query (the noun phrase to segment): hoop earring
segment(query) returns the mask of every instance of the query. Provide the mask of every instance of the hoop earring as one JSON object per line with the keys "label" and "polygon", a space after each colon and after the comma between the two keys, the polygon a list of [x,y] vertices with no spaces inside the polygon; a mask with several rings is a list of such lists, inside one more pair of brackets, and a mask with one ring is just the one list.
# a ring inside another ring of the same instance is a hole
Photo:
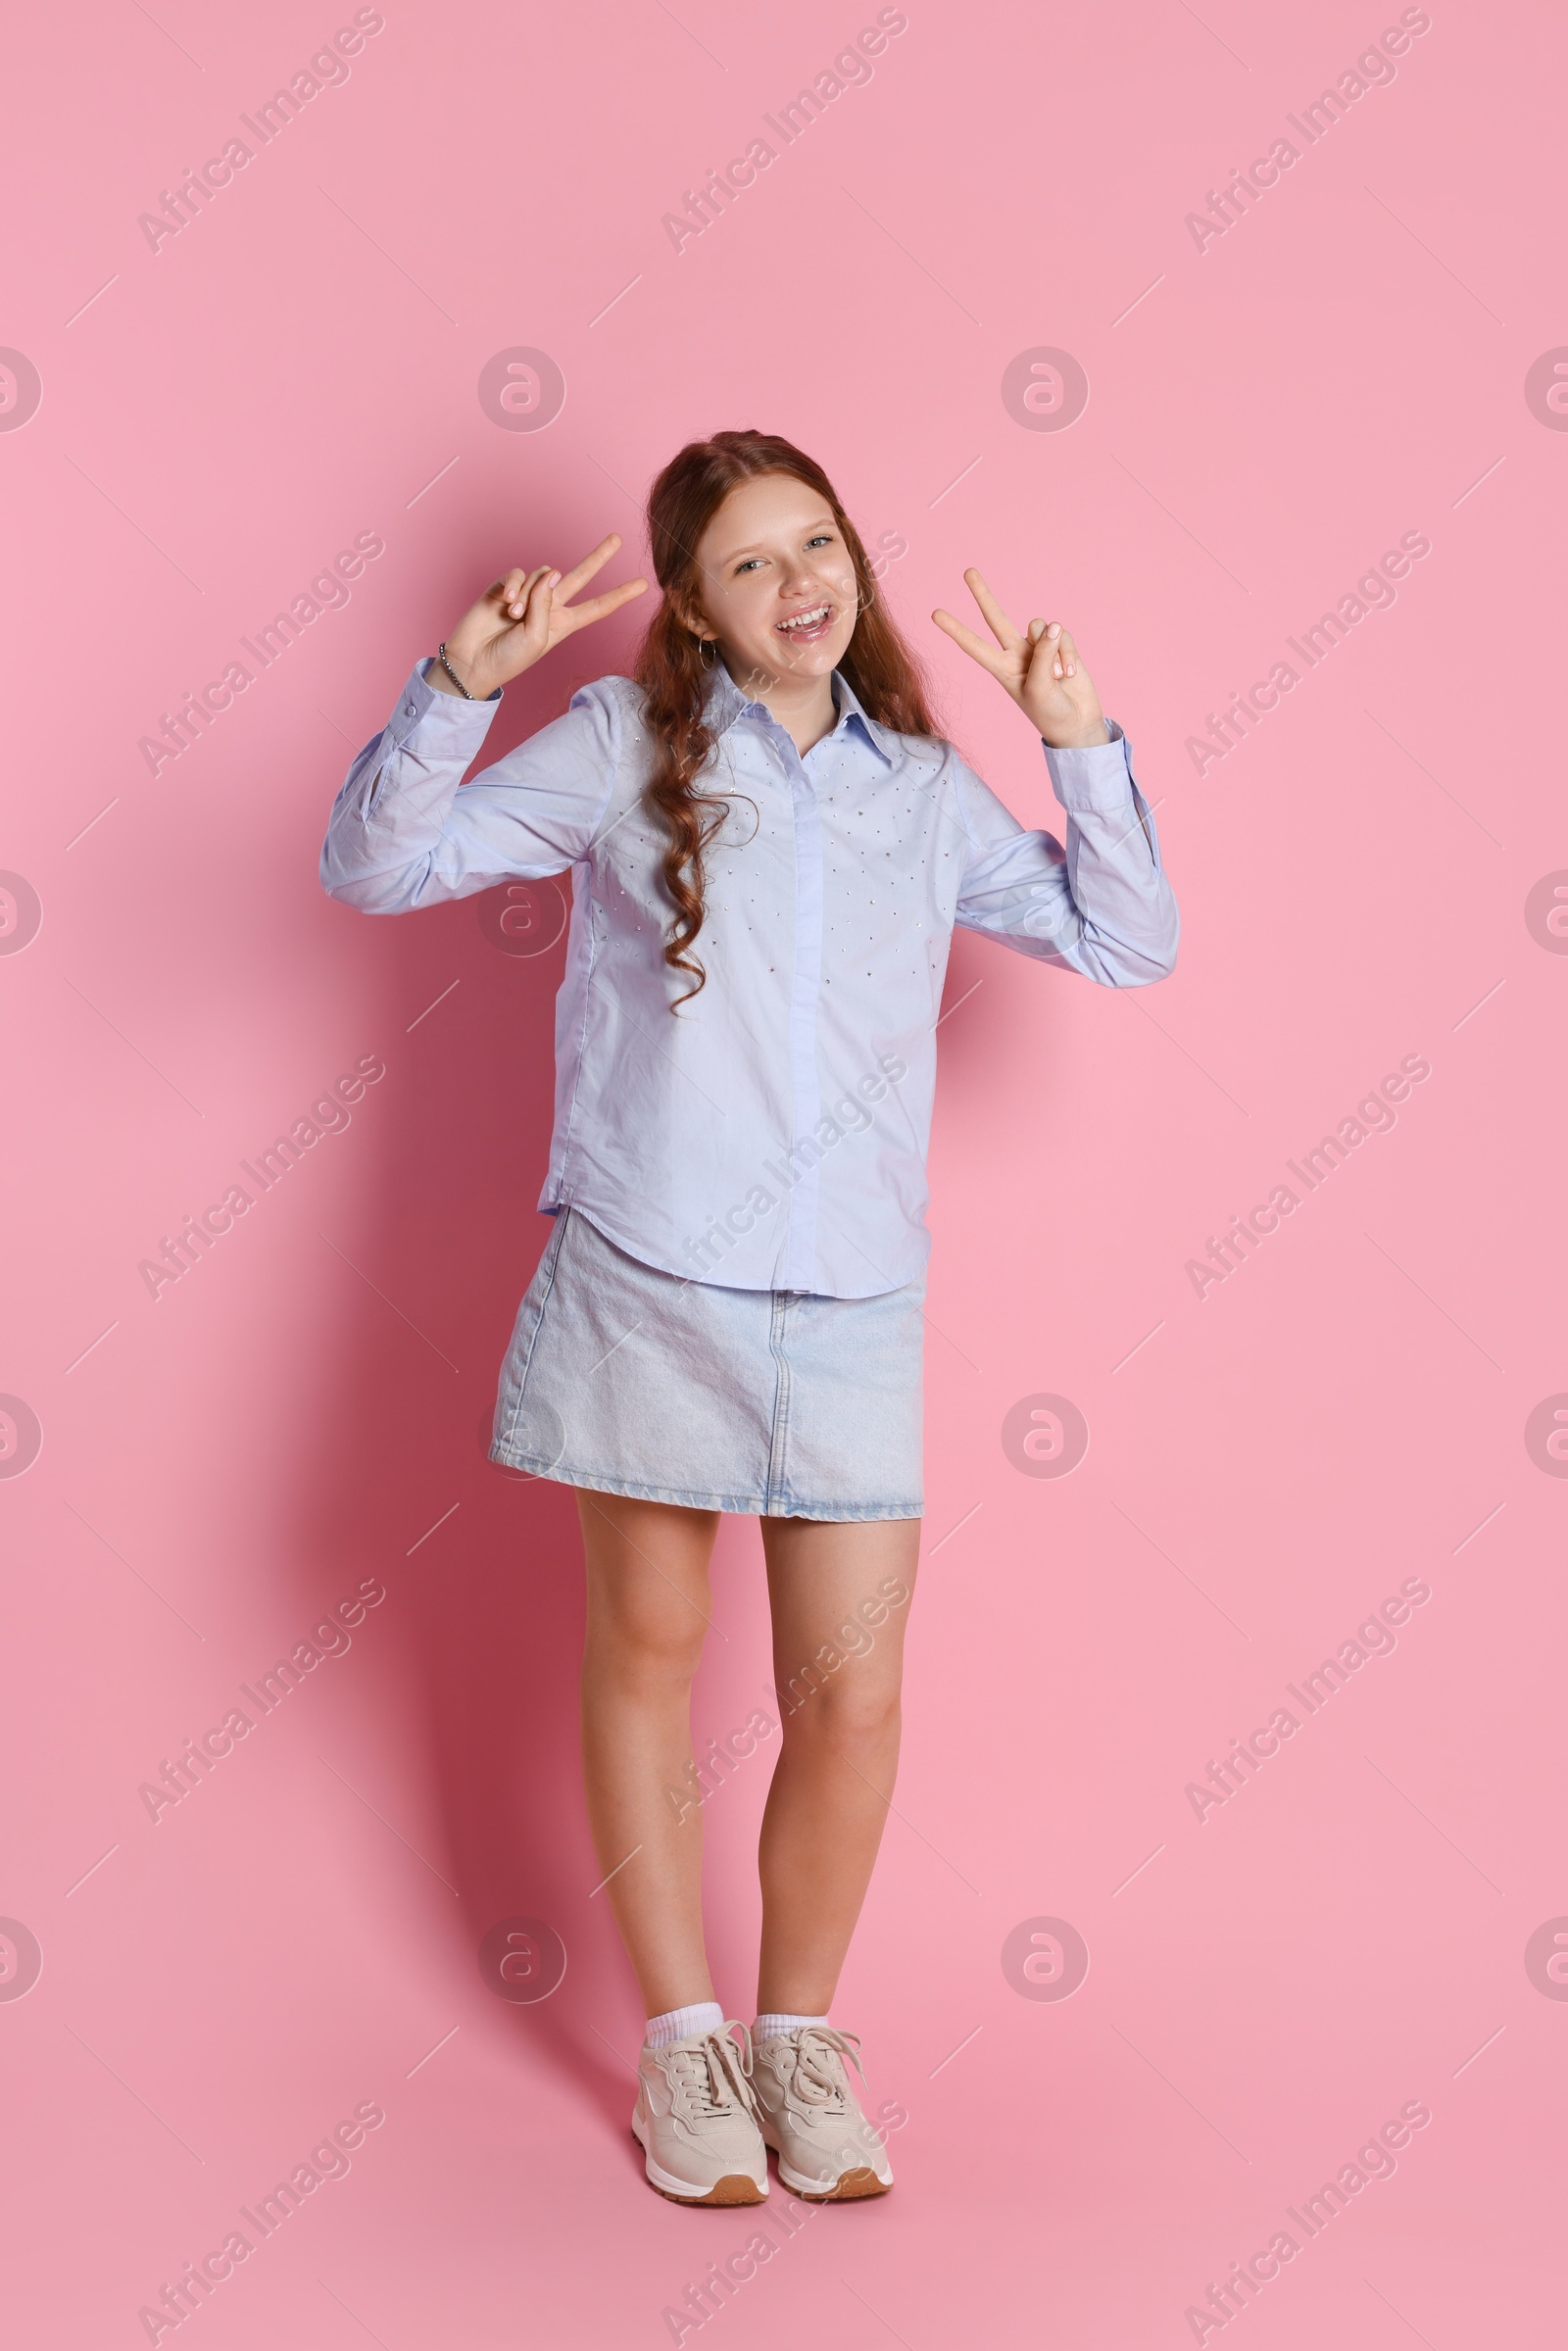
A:
{"label": "hoop earring", "polygon": [[716,649],[714,641],[698,638],[698,645],[700,658],[705,667],[710,667],[716,656]]}

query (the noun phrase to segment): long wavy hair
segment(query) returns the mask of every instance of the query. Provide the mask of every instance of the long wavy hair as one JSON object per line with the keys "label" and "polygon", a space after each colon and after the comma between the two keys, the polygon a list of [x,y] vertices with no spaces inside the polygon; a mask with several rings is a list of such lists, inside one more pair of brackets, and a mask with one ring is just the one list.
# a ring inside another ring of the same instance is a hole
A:
{"label": "long wavy hair", "polygon": [[662,959],[693,982],[671,1003],[672,1011],[706,985],[706,970],[691,951],[705,923],[705,853],[729,811],[729,802],[698,786],[714,745],[703,713],[718,655],[680,616],[698,602],[700,540],[725,499],[742,483],[764,474],[786,474],[809,486],[829,507],[851,555],[857,582],[858,616],[851,642],[839,665],[869,717],[900,733],[939,739],[921,665],[886,611],[860,539],[822,467],[784,438],[752,430],[733,430],[684,446],[657,477],[650,492],[647,518],[654,569],[662,594],[639,650],[633,677],[644,692],[643,712],[656,742],[655,765],[643,797],[668,835],[661,869],[673,911]]}

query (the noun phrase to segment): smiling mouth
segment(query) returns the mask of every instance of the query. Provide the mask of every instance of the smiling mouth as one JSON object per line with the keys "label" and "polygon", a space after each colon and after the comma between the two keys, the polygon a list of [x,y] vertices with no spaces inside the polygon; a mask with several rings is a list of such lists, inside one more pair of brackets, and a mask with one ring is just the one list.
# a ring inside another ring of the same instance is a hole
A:
{"label": "smiling mouth", "polygon": [[835,608],[831,602],[824,602],[802,612],[793,615],[775,624],[776,632],[786,635],[794,642],[814,642],[829,632],[835,616]]}

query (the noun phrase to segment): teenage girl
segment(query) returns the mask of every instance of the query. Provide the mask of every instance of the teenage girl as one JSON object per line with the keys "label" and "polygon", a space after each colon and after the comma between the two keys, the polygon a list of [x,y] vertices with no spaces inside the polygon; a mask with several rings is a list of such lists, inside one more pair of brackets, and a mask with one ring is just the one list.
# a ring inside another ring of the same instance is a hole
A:
{"label": "teenage girl", "polygon": [[[467,783],[505,687],[569,635],[645,592],[645,579],[575,601],[621,544],[613,533],[571,569],[511,569],[412,672],[387,725],[358,756],[330,814],[320,877],[334,899],[388,913],[570,870],[574,899],[556,1023],[556,1124],[541,1207],[556,1220],[502,1367],[490,1458],[576,1489],[588,1583],[582,1715],[587,1797],[601,1869],[649,2016],[633,2126],[656,2188],[692,2204],[754,2203],[768,2194],[767,2146],[796,2194],[835,2199],[884,2193],[892,2169],[845,2070],[859,2044],[828,2019],[878,1846],[898,1762],[902,1651],[918,1551],[927,1144],[944,976],[955,922],[1108,986],[1146,985],[1172,968],[1178,922],[1150,809],[1067,629],[1038,618],[1017,630],[974,569],[964,575],[994,643],[941,610],[933,620],[999,681],[1042,741],[1066,838],[1024,828],[938,732],[918,667],[879,595],[860,540],[822,468],[783,439],[747,430],[685,446],[655,481],[647,520],[661,596],[631,678],[609,675],[575,693],[568,710]],[[701,1792],[691,1753],[689,1695],[710,1617],[709,1559],[723,1511],[760,1517],[783,1724],[759,1847],[763,1914],[756,2025],[725,2020],[709,1976],[701,1920]]]}

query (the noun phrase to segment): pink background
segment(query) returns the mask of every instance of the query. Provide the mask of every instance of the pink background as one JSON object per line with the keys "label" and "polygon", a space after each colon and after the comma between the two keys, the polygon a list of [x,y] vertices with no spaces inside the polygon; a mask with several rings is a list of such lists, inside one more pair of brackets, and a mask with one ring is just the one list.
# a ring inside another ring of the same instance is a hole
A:
{"label": "pink background", "polygon": [[[1088,12],[908,3],[906,28],[715,223],[675,251],[661,220],[876,16],[844,4],[405,8],[191,223],[152,252],[137,221],[353,15],[164,1],[15,25],[5,172],[13,266],[0,336],[40,373],[38,413],[0,442],[10,695],[1,864],[38,893],[42,928],[0,965],[10,1201],[1,1383],[42,1425],[37,1460],[5,1481],[4,1913],[38,1938],[42,1975],[0,2008],[15,2339],[100,2349],[147,2339],[137,2315],[363,2101],[386,2122],[190,2320],[209,2350],[668,2342],[662,2310],[747,2237],[746,2216],[679,2212],[648,2193],[627,2126],[641,2012],[596,1881],[576,1773],[579,1564],[570,1495],[491,1469],[479,1441],[514,1307],[541,1247],[551,998],[563,952],[498,953],[476,901],[391,923],[330,905],[315,875],[330,797],[413,663],[499,569],[636,534],[647,480],[683,438],[728,424],[782,430],[824,460],[868,540],[904,544],[883,584],[935,668],[953,731],[1026,822],[1056,820],[1036,748],[1011,706],[928,624],[977,562],[1015,613],[1065,616],[1136,749],[1185,915],[1180,970],[1150,996],[1100,991],[965,938],[955,947],[934,1139],[927,1531],[898,1807],[835,2013],[865,2035],[872,2104],[897,2101],[892,2199],[822,2212],[686,2343],[1148,2346],[1195,2340],[1186,2313],[1410,2100],[1432,2121],[1247,2309],[1252,2350],[1560,2341],[1546,2243],[1560,2215],[1566,2005],[1526,1943],[1562,1914],[1560,1463],[1524,1444],[1527,1415],[1568,1386],[1560,1249],[1562,943],[1524,906],[1568,858],[1550,676],[1567,441],[1525,376],[1563,342],[1559,19],[1434,0],[1430,28],[1237,224],[1200,250],[1185,221],[1399,14],[1155,0]],[[155,1302],[137,1267],[363,1054],[386,1065],[352,1116]],[[1409,1053],[1432,1074],[1250,1259],[1200,1300],[1184,1266]],[[137,743],[363,531],[386,551],[192,747],[152,774]],[[1243,1790],[1200,1820],[1185,1789],[1410,1577],[1432,1597]],[[1432,551],[1242,745],[1199,774],[1186,742],[1409,531]],[[292,1696],[155,1824],[138,1790],[364,1579],[387,1596]],[[750,2017],[763,1749],[709,1806],[712,1946],[726,2006]],[[726,1522],[699,1710],[705,1737],[768,1702],[757,1528]],[[552,1998],[510,2006],[480,1980],[479,1940],[514,1914],[546,1920],[569,1957]],[[635,614],[573,646],[509,699],[498,749],[630,657]],[[1092,390],[1070,430],[1024,430],[1000,396],[1008,363],[1040,345],[1070,351]],[[1041,1392],[1072,1399],[1092,1439],[1070,1477],[1023,1476],[1001,1443],[1005,1415]],[[567,396],[546,430],[498,430],[475,387],[512,346],[550,354]],[[1002,1948],[1041,1916],[1083,1935],[1090,1972],[1066,2000],[1021,1997]]]}

